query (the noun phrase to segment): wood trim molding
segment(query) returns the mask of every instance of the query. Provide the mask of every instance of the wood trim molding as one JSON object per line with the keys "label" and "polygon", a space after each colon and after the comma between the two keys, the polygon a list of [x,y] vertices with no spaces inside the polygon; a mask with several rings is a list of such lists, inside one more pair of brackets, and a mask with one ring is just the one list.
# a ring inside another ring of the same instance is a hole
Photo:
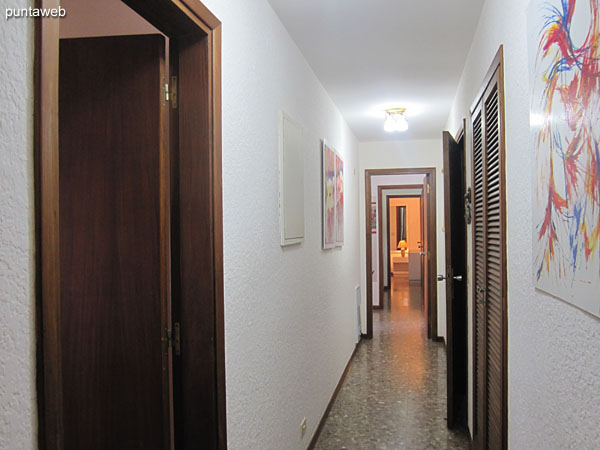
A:
{"label": "wood trim molding", "polygon": [[495,59],[495,63],[497,63],[498,81],[499,114],[501,118],[500,123],[500,135],[499,139],[500,147],[500,168],[502,180],[501,194],[502,198],[501,205],[502,250],[503,282],[502,298],[503,334],[502,338],[503,348],[502,356],[503,362],[503,371],[502,375],[503,381],[502,394],[503,400],[502,435],[503,441],[502,445],[504,449],[508,448],[508,280],[507,257],[507,222],[506,213],[507,209],[506,196],[506,125],[504,66],[504,57],[503,46],[501,45]]}
{"label": "wood trim molding", "polygon": [[500,45],[498,50],[494,57],[493,61],[484,78],[484,81],[477,94],[474,101],[471,106],[470,111],[472,115],[482,100],[484,94],[493,80],[494,79],[494,75],[498,67],[501,67],[501,76],[500,81],[502,81],[502,90],[504,90],[504,54],[503,45]]}
{"label": "wood trim molding", "polygon": [[383,229],[384,227],[383,222],[383,218],[382,191],[381,187],[378,187],[377,207],[378,221],[378,225],[379,227],[377,235],[378,255],[378,285],[379,305],[373,307],[376,309],[383,309],[383,297],[384,293],[383,284],[384,280],[383,271]]}
{"label": "wood trim molding", "polygon": [[[474,450],[478,448],[478,411],[474,411],[477,404],[477,362],[476,350],[477,344],[477,331],[476,327],[477,319],[477,308],[476,301],[477,297],[475,275],[476,277],[476,261],[475,244],[476,220],[475,216],[476,212],[475,192],[474,191],[476,186],[475,177],[475,162],[474,151],[475,139],[473,126],[471,124],[468,138],[470,150],[471,177],[470,182],[473,197],[472,201],[473,205],[473,218],[470,225],[471,231],[471,275],[469,278],[472,302],[471,307],[471,340],[473,361],[472,362],[472,400],[473,418],[472,441]],[[473,118],[478,112],[476,107],[470,111],[469,123],[473,124]]]}
{"label": "wood trim molding", "polygon": [[372,294],[373,284],[372,243],[371,220],[371,176],[368,170],[365,173],[365,228],[366,250],[366,313],[367,331],[364,336],[368,339],[372,339],[373,335],[373,299]]}
{"label": "wood trim molding", "polygon": [[[320,420],[318,425],[308,446],[306,450],[313,450],[315,447],[320,435],[329,415],[341,388],[350,370],[352,363],[357,352],[359,348],[362,343],[362,338],[356,345],[352,354],[344,370],[332,395],[324,413]],[[365,336],[363,333],[363,339]]]}
{"label": "wood trim molding", "polygon": [[[422,191],[423,187],[422,185],[409,184],[407,185],[381,185],[377,187],[383,190],[414,190],[418,189]],[[403,196],[404,195],[398,194],[399,196]]]}
{"label": "wood trim molding", "polygon": [[[36,306],[38,418],[39,423],[38,444],[41,449],[60,449],[64,447],[63,432],[62,385],[60,344],[60,308],[59,197],[58,90],[59,71],[58,62],[60,32],[58,19],[42,19],[36,21],[35,32],[34,87],[34,154],[36,229]],[[177,38],[196,33],[207,37],[209,46],[208,63],[210,67],[209,84],[211,112],[210,133],[210,167],[211,201],[210,208],[213,279],[216,331],[216,374],[218,421],[218,448],[227,449],[226,417],[223,266],[222,193],[222,168],[221,149],[222,145],[221,60],[221,23],[203,4],[195,0],[122,0],[170,38]],[[35,0],[36,8],[57,8],[60,0]]]}
{"label": "wood trim molding", "polygon": [[430,200],[428,211],[428,222],[429,226],[428,235],[431,252],[430,264],[430,278],[429,282],[430,290],[428,323],[430,331],[430,337],[437,337],[437,282],[434,275],[437,271],[437,245],[436,168],[431,167],[427,168],[365,169],[365,227],[366,249],[366,288],[367,330],[366,337],[370,340],[373,336],[373,291],[372,273],[373,269],[372,256],[372,238],[370,225],[371,211],[371,180],[373,176],[384,175],[427,175],[430,186]]}
{"label": "wood trim molding", "polygon": [[456,135],[452,136],[455,141],[458,142],[462,139],[464,139],[466,134],[467,126],[467,120],[465,117],[461,123],[461,126],[456,133]]}
{"label": "wood trim molding", "polygon": [[[39,431],[38,435],[39,447],[43,449],[63,448],[62,431],[62,377],[60,367],[61,356],[59,343],[60,335],[60,268],[58,165],[58,90],[59,20],[36,20],[35,23],[34,134],[36,229],[37,256],[36,261],[36,308],[40,313],[36,318],[38,363],[37,371]],[[36,8],[59,8],[59,0],[36,0]]]}
{"label": "wood trim molding", "polygon": [[[211,129],[213,135],[212,156],[212,170],[213,202],[212,209],[214,261],[214,282],[216,321],[216,347],[217,369],[216,376],[218,411],[218,435],[221,449],[227,449],[226,405],[225,334],[224,283],[223,240],[222,148],[222,31],[219,20],[209,22],[212,29],[212,59],[211,63],[212,71],[212,98],[213,108]],[[203,10],[202,17],[209,19],[212,15]],[[196,8],[207,9],[199,2],[195,2]]]}

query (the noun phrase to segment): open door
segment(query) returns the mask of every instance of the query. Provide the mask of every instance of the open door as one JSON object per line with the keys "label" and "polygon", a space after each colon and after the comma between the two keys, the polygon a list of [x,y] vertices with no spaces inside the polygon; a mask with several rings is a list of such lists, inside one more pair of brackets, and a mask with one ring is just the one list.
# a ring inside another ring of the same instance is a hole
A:
{"label": "open door", "polygon": [[423,291],[424,313],[427,320],[427,335],[430,340],[432,337],[432,327],[430,311],[429,305],[430,307],[431,284],[430,280],[431,276],[430,263],[429,234],[429,216],[428,212],[430,207],[429,186],[428,176],[424,176],[422,199],[423,197],[423,216],[422,225],[424,232],[422,235],[422,248],[421,255],[423,270],[422,274],[424,282],[423,283]]}
{"label": "open door", "polygon": [[60,133],[59,144],[60,172],[59,185],[60,207],[60,297],[59,370],[62,377],[61,417],[64,433],[57,438],[57,447],[68,449],[171,449],[172,435],[172,410],[170,384],[171,350],[169,346],[170,324],[170,255],[168,178],[169,172],[166,121],[167,110],[161,92],[165,76],[165,40],[161,34],[113,37],[66,39],[60,41],[59,106]]}
{"label": "open door", "polygon": [[466,235],[466,226],[464,213],[465,165],[464,137],[460,138],[458,144],[446,130],[443,135],[445,210],[445,225],[446,273],[437,277],[439,281],[446,280],[447,360],[447,421],[449,429],[467,425],[467,324]]}

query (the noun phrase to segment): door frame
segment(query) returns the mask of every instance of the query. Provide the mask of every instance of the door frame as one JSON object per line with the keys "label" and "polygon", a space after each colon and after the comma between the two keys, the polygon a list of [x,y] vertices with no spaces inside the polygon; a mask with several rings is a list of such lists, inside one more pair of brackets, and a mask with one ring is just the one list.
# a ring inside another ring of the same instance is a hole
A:
{"label": "door frame", "polygon": [[371,177],[385,175],[423,175],[427,177],[430,186],[428,216],[429,229],[427,233],[431,250],[429,260],[430,276],[428,281],[430,289],[430,295],[428,301],[429,313],[427,318],[428,338],[433,339],[437,338],[437,282],[431,274],[437,273],[437,248],[436,203],[436,168],[431,167],[427,168],[407,168],[385,169],[365,169],[365,226],[366,248],[366,288],[367,330],[365,337],[371,340],[373,336],[373,296],[372,291],[373,287],[372,274],[373,267],[372,258],[372,238],[370,222],[371,216]]}
{"label": "door frame", "polygon": [[[60,334],[60,304],[59,201],[59,124],[58,116],[59,55],[59,19],[41,19],[35,22],[34,99],[34,154],[36,277],[36,351],[39,446],[45,449],[62,449],[64,444]],[[208,75],[200,87],[208,102],[197,105],[208,109],[209,125],[203,136],[203,144],[209,153],[210,164],[203,175],[209,178],[211,200],[208,210],[210,229],[212,301],[214,306],[215,340],[215,371],[218,448],[226,449],[224,312],[223,275],[222,187],[221,74],[221,22],[199,1],[194,2],[173,0],[122,0],[130,7],[167,36],[175,39],[192,34],[205,37],[206,50],[203,59]],[[60,0],[36,0],[35,8],[58,8]],[[161,181],[162,188],[168,189],[168,173]],[[169,233],[163,229],[160,233]]]}
{"label": "door frame", "polygon": [[[383,309],[384,279],[383,271],[384,265],[383,258],[384,250],[388,252],[387,267],[388,278],[387,276],[388,287],[391,287],[391,271],[392,267],[389,255],[391,251],[390,241],[391,233],[391,229],[389,221],[390,217],[390,200],[400,198],[422,198],[423,194],[419,195],[405,195],[395,194],[386,196],[386,202],[385,206],[386,210],[386,215],[387,239],[388,245],[387,249],[384,249],[383,240],[383,233],[378,233],[378,245],[379,253],[378,257],[379,271],[379,290],[380,304],[378,307],[374,306],[374,309]],[[378,186],[378,203],[381,204],[383,200],[384,191],[388,190],[417,189],[423,190],[422,185],[395,185],[391,186]],[[378,220],[381,225],[383,222],[383,208],[380,208],[378,212]]]}

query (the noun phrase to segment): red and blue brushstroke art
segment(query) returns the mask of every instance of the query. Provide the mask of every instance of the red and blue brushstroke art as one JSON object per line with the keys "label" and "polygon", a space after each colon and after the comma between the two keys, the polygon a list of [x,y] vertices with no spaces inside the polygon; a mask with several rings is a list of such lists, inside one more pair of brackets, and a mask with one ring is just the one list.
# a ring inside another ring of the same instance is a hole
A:
{"label": "red and blue brushstroke art", "polygon": [[534,274],[538,288],[600,317],[600,63],[600,27],[599,0],[533,0],[529,9],[529,40],[531,96],[531,110],[530,121],[536,155],[536,176],[533,217],[534,225]]}

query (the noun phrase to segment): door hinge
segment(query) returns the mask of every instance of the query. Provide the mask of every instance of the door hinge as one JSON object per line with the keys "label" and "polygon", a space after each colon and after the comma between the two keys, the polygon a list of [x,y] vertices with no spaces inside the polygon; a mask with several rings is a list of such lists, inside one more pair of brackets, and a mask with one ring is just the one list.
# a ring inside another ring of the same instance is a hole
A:
{"label": "door hinge", "polygon": [[472,192],[471,187],[468,187],[467,191],[464,195],[464,206],[465,212],[464,210],[465,220],[468,226],[469,225],[470,225],[472,221]]}
{"label": "door hinge", "polygon": [[180,324],[176,322],[173,325],[173,330],[168,329],[168,327],[165,328],[165,338],[163,339],[166,343],[168,348],[173,348],[176,356],[180,356],[181,352]]}
{"label": "door hinge", "polygon": [[164,99],[165,103],[170,102],[172,108],[177,110],[178,104],[178,81],[176,76],[171,76],[171,83],[164,83],[163,87]]}
{"label": "door hinge", "polygon": [[163,100],[165,103],[170,101],[169,100],[170,96],[169,91],[169,84],[167,83],[163,83],[162,89],[163,93]]}
{"label": "door hinge", "polygon": [[431,185],[427,184],[427,194],[430,194],[430,186]]}
{"label": "door hinge", "polygon": [[163,339],[163,340],[166,344],[168,349],[169,348],[172,347],[173,343],[173,334],[171,330],[167,327],[165,327],[165,335]]}

